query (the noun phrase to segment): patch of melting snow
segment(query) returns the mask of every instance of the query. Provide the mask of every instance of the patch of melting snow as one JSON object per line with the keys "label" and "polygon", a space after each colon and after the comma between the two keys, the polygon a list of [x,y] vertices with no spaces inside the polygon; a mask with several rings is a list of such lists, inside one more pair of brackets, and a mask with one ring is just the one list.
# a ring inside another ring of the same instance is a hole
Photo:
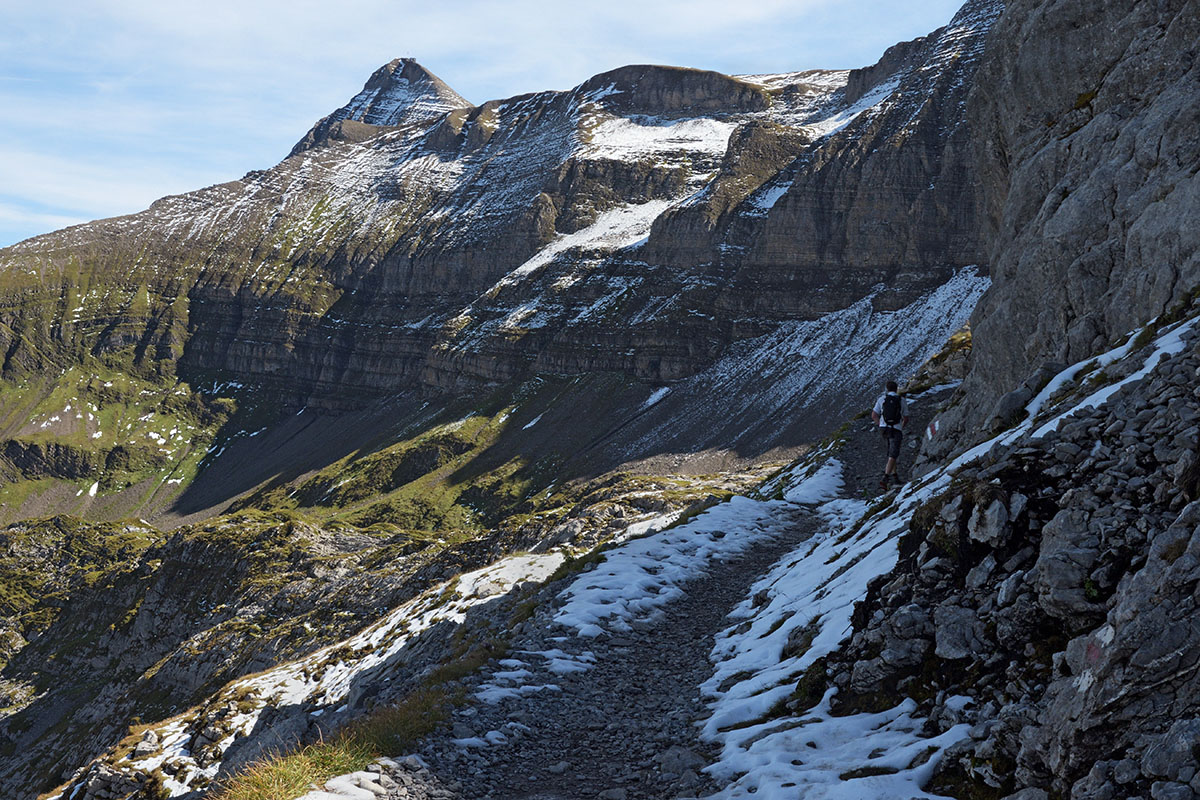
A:
{"label": "patch of melting snow", "polygon": [[742,80],[769,88],[780,88],[786,86],[798,84],[828,91],[833,91],[846,85],[850,70],[807,70],[798,72],[762,74],[751,74],[732,76]]}
{"label": "patch of melting snow", "polygon": [[642,409],[646,409],[658,403],[669,394],[671,390],[670,387],[662,387],[657,389],[644,401],[640,407]]}
{"label": "patch of melting snow", "polygon": [[790,502],[801,505],[811,505],[834,499],[844,486],[842,463],[835,458],[829,458],[822,463],[810,474],[793,483],[791,487],[784,491],[783,498]]}
{"label": "patch of melting snow", "polygon": [[844,108],[824,119],[809,124],[805,126],[815,137],[826,137],[843,129],[856,119],[860,115],[868,111],[881,103],[894,93],[900,83],[900,76],[893,77],[871,89],[853,104]]}
{"label": "patch of melting snow", "polygon": [[537,424],[541,420],[545,413],[539,415],[529,422],[525,424],[522,428],[522,430],[526,430],[531,428]]}
{"label": "patch of melting snow", "polygon": [[608,119],[596,126],[591,132],[591,141],[583,149],[583,154],[590,158],[605,158],[629,160],[648,155],[685,151],[721,155],[727,150],[729,138],[738,124],[705,117],[676,120],[654,117],[635,116]]}
{"label": "patch of melting snow", "polygon": [[736,496],[702,513],[684,525],[630,541],[608,553],[604,561],[572,582],[561,595],[566,601],[555,616],[556,623],[572,629],[580,636],[596,637],[607,631],[628,632],[632,623],[653,622],[660,618],[664,605],[684,595],[686,584],[704,575],[713,559],[725,559],[746,551],[759,541],[780,535],[778,515],[792,506],[784,501],[756,501],[746,497]]}
{"label": "patch of melting snow", "polygon": [[1063,410],[1055,409],[1048,420],[1041,415],[1051,397],[1071,382],[1082,380],[1092,370],[1102,369],[1130,355],[1133,343],[1140,331],[1131,332],[1124,343],[1096,357],[1083,360],[1066,368],[1053,378],[1026,406],[1026,417],[1013,428],[968,450],[957,457],[943,470],[941,483],[949,483],[948,472],[980,457],[996,444],[1010,444],[1025,435],[1041,438],[1078,412],[1101,405],[1121,388],[1143,379],[1163,357],[1180,353],[1184,347],[1183,337],[1200,324],[1200,317],[1194,317],[1170,326],[1153,340],[1151,352],[1136,371],[1113,384],[1101,388]]}
{"label": "patch of melting snow", "polygon": [[756,191],[746,203],[747,208],[743,213],[748,216],[765,216],[768,211],[773,208],[780,198],[786,194],[791,187],[792,181],[790,177],[785,177],[769,183],[763,188]]}
{"label": "patch of melting snow", "polygon": [[647,237],[655,219],[671,206],[672,202],[665,200],[654,200],[646,203],[621,206],[604,212],[590,225],[573,233],[560,235],[525,262],[511,271],[498,285],[504,285],[514,283],[550,264],[556,257],[573,249],[593,249],[616,250],[634,246]]}

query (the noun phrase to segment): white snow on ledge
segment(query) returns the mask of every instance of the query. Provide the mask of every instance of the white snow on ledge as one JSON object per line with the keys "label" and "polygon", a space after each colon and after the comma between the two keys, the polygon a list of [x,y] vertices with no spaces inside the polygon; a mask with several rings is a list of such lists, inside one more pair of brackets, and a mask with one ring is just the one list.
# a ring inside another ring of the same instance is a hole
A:
{"label": "white snow on ledge", "polygon": [[738,555],[763,539],[780,535],[780,515],[790,510],[791,504],[780,501],[760,501],[735,495],[730,501],[715,506],[683,525],[629,542],[609,552],[604,562],[575,580],[562,594],[567,600],[554,619],[560,624],[572,628],[582,637],[596,637],[607,631],[629,632],[632,625],[651,623],[660,618],[662,607],[685,594],[684,585],[706,573],[709,563]]}
{"label": "white snow on ledge", "polygon": [[1134,342],[1142,329],[1130,332],[1122,344],[1094,358],[1084,360],[1068,367],[1053,378],[1026,406],[1027,417],[1013,428],[979,444],[960,455],[939,473],[942,483],[948,482],[951,471],[980,457],[997,444],[1010,444],[1025,435],[1040,439],[1077,413],[1103,404],[1120,389],[1143,379],[1162,359],[1181,352],[1185,346],[1184,337],[1200,323],[1200,317],[1194,317],[1168,327],[1154,339],[1152,351],[1136,371],[1116,383],[1103,387],[1063,410],[1054,409],[1048,416],[1042,413],[1051,397],[1072,381],[1083,381],[1089,375],[1129,356]]}
{"label": "white snow on ledge", "polygon": [[632,160],[651,155],[663,155],[683,151],[713,155],[721,155],[726,151],[729,139],[738,124],[705,117],[676,120],[642,116],[608,118],[591,130],[591,141],[582,150],[584,157],[623,160]]}
{"label": "white snow on ledge", "polygon": [[901,77],[897,75],[874,87],[851,105],[824,119],[805,126],[814,136],[819,138],[831,135],[843,129],[855,120],[858,116],[880,104],[893,94],[899,85]]}
{"label": "white snow on ledge", "polygon": [[655,405],[669,394],[671,390],[670,387],[660,387],[653,392],[642,404],[640,408],[645,409]]}
{"label": "white snow on ledge", "polygon": [[654,200],[646,203],[625,205],[603,212],[591,225],[573,233],[560,235],[503,278],[497,285],[514,283],[548,265],[557,257],[573,249],[599,249],[614,251],[633,246],[648,236],[654,220],[672,205],[672,201]]}

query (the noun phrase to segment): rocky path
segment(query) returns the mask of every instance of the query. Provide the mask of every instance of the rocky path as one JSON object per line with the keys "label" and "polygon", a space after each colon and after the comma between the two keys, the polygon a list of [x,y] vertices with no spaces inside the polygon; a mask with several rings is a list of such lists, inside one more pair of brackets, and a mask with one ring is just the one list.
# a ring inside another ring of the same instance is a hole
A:
{"label": "rocky path", "polygon": [[[884,445],[877,427],[868,415],[851,421],[845,435],[845,441],[836,456],[844,465],[843,476],[845,483],[843,490],[844,496],[860,498],[875,497],[882,493],[879,483],[886,461]],[[907,398],[910,421],[905,429],[898,469],[901,479],[906,481],[912,478],[912,469],[927,427],[941,404],[951,396],[953,388],[943,388],[936,391],[928,391]]]}
{"label": "rocky path", "polygon": [[[420,754],[443,785],[451,786],[459,797],[471,800],[626,800],[701,796],[717,789],[700,770],[712,759],[696,736],[696,722],[707,715],[697,687],[711,675],[710,652],[715,634],[729,625],[726,615],[744,598],[753,582],[815,529],[816,518],[796,507],[780,521],[778,538],[765,540],[739,558],[712,564],[706,576],[690,585],[686,596],[667,606],[658,624],[640,626],[630,633],[591,639],[567,636],[568,630],[553,624],[554,604],[548,604],[523,625],[510,650],[510,657],[472,681],[468,690],[508,696],[495,702],[480,701],[457,712],[450,730],[425,742]],[[386,796],[394,800],[411,796],[399,788]]]}
{"label": "rocky path", "polygon": [[[334,795],[318,790],[303,800],[351,797],[379,800],[629,800],[706,796],[720,789],[702,770],[718,755],[697,738],[698,724],[710,714],[698,688],[713,674],[709,657],[716,635],[730,625],[728,614],[747,597],[754,582],[816,530],[821,521],[801,505],[781,505],[765,522],[771,532],[739,555],[711,561],[704,576],[687,584],[685,594],[667,605],[655,623],[635,624],[632,631],[586,638],[553,621],[565,601],[562,591],[569,582],[543,590],[542,603],[511,635],[508,656],[463,683],[474,702],[456,711],[448,727],[423,742],[416,756],[399,762],[384,760],[370,773],[342,777]],[[843,496],[868,498],[880,495],[878,483],[883,454],[878,432],[868,419],[857,419],[846,431],[836,457],[843,463]],[[913,398],[901,469],[907,477],[919,439],[934,409],[950,392],[946,389]]]}

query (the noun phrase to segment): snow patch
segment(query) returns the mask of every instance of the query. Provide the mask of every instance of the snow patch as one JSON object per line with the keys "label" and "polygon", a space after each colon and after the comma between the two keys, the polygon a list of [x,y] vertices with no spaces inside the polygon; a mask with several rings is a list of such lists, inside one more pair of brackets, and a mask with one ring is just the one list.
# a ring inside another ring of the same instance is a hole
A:
{"label": "snow patch", "polygon": [[726,151],[729,139],[738,124],[705,117],[677,120],[643,116],[609,118],[592,129],[590,142],[581,150],[587,158],[635,161],[650,156],[687,152],[720,155]]}
{"label": "snow patch", "polygon": [[803,477],[783,494],[787,501],[802,505],[811,505],[834,499],[844,486],[842,463],[833,457],[822,463],[809,475]]}
{"label": "snow patch", "polygon": [[779,516],[791,508],[791,504],[780,501],[756,501],[736,495],[729,501],[711,508],[684,525],[629,542],[609,552],[604,562],[575,580],[560,594],[566,601],[556,615],[555,622],[574,630],[578,636],[595,637],[606,631],[629,632],[631,624],[650,623],[660,618],[662,607],[683,595],[685,584],[704,575],[710,563],[736,556],[762,540],[779,536],[781,526]]}
{"label": "snow patch", "polygon": [[589,226],[573,233],[560,235],[528,260],[510,272],[498,285],[503,285],[517,282],[543,268],[560,255],[574,249],[600,249],[612,251],[634,246],[647,237],[654,220],[671,205],[671,201],[655,200],[640,204],[629,204],[605,211]]}
{"label": "snow patch", "polygon": [[662,387],[655,390],[642,404],[640,408],[645,409],[650,407],[658,403],[669,394],[671,390],[670,387]]}
{"label": "snow patch", "polygon": [[828,117],[819,121],[811,123],[805,126],[817,138],[829,136],[845,128],[859,116],[880,104],[895,92],[900,83],[900,76],[895,76],[871,89],[853,104],[840,110]]}

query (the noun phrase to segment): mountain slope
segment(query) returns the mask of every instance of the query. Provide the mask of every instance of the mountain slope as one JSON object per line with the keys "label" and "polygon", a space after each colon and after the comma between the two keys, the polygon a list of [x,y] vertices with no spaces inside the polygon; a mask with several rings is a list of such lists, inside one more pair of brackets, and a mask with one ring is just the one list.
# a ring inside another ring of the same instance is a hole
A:
{"label": "mountain slope", "polygon": [[[600,75],[567,92],[545,92],[471,106],[420,65],[402,59],[383,67],[347,105],[320,121],[276,168],[156,203],[143,213],[71,228],[0,250],[0,390],[6,400],[0,426],[0,516],[10,521],[64,511],[98,521],[144,517],[172,534],[124,522],[77,539],[114,536],[138,540],[126,563],[81,571],[47,558],[41,586],[65,569],[66,593],[6,604],[2,790],[49,789],[122,740],[130,723],[184,716],[206,779],[262,751],[347,719],[336,705],[309,727],[307,697],[286,696],[250,728],[296,717],[306,723],[272,737],[237,742],[243,754],[225,765],[230,716],[248,702],[229,682],[288,663],[335,669],[328,647],[377,625],[381,607],[433,607],[454,597],[426,594],[432,585],[519,551],[574,555],[663,516],[690,513],[750,486],[856,411],[884,375],[908,376],[959,328],[988,285],[975,224],[978,189],[964,104],[998,5],[971,1],[947,27],[893,49],[871,69],[740,76],[662,66],[630,66]],[[454,650],[442,625],[396,684],[410,687]],[[4,562],[19,570],[26,538],[53,537],[47,522],[12,527]]]}
{"label": "mountain slope", "polygon": [[[65,393],[58,372],[74,370],[72,393],[95,405],[112,403],[86,382],[115,373],[187,399],[198,411],[159,429],[139,422],[127,433],[150,438],[195,427],[191,448],[154,446],[124,471],[107,467],[117,444],[109,431],[71,431],[73,449],[43,465],[10,458],[5,466],[16,479],[2,512],[7,520],[68,508],[107,518],[134,515],[171,524],[213,513],[272,476],[327,466],[348,452],[377,446],[372,419],[395,414],[417,425],[413,410],[428,402],[445,410],[469,395],[546,377],[610,374],[654,388],[713,367],[735,343],[848,308],[870,295],[874,310],[893,311],[924,297],[964,267],[982,262],[975,224],[976,188],[962,108],[996,5],[973,1],[944,29],[892,51],[868,70],[737,77],[671,67],[635,66],[604,73],[567,92],[546,92],[471,106],[415,62],[400,60],[381,68],[352,101],[317,124],[287,159],[268,171],[158,202],[141,214],[79,226],[0,250],[1,378],[19,406],[3,432],[14,453],[56,433],[36,428],[56,412],[44,398]],[[765,428],[744,442],[709,437],[688,447],[725,449],[741,459],[799,446],[823,431],[812,423]],[[347,447],[321,463],[319,435],[306,447],[288,420],[301,408],[340,416]],[[588,440],[619,427],[635,413],[642,398],[600,410],[588,423]],[[221,457],[220,452],[258,430],[290,455]],[[596,469],[657,455],[673,443],[644,436]],[[700,418],[742,409],[736,398],[676,411]],[[124,417],[167,416],[170,408],[121,398]],[[84,507],[62,502],[94,482],[100,499]],[[782,405],[793,418],[814,420],[800,395]],[[202,413],[219,396],[234,404]],[[930,348],[945,332],[928,330]]]}

